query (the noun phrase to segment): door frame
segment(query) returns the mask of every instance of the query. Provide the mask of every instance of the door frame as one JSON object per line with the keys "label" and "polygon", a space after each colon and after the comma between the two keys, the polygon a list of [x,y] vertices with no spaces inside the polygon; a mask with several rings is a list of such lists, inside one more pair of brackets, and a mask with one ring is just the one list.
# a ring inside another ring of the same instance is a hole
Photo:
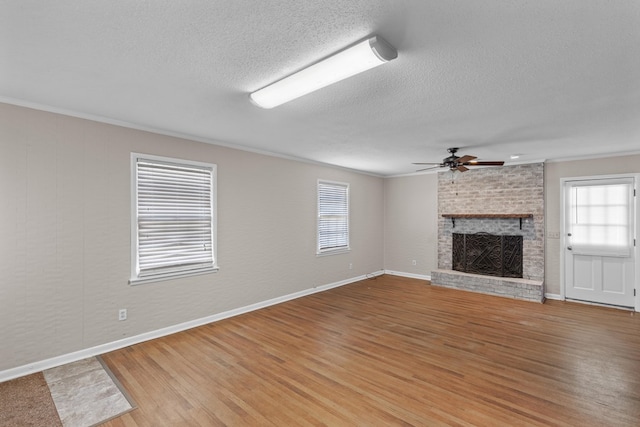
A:
{"label": "door frame", "polygon": [[633,178],[634,182],[635,196],[633,201],[634,207],[634,238],[636,243],[633,249],[635,265],[634,272],[634,287],[635,291],[634,304],[634,310],[640,313],[640,252],[639,248],[640,240],[638,237],[640,225],[640,204],[638,200],[640,197],[640,173],[629,173],[625,174],[601,175],[566,177],[560,178],[560,276],[560,296],[562,300],[566,300],[566,283],[565,266],[566,248],[568,244],[566,226],[566,214],[567,204],[566,183],[573,181],[600,180],[606,179],[627,178]]}

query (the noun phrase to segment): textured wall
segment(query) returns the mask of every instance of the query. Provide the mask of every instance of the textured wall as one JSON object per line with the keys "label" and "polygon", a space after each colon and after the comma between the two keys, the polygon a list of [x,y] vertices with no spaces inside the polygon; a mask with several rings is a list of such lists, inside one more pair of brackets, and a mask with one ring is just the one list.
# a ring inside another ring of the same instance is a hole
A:
{"label": "textured wall", "polygon": [[[427,174],[385,179],[385,226],[384,230],[385,252],[385,269],[399,272],[427,276],[437,267],[437,173]],[[411,262],[416,260],[416,266]]]}
{"label": "textured wall", "polygon": [[[0,371],[204,317],[315,287],[363,275],[383,268],[383,179],[371,176],[232,149],[17,107],[0,103]],[[218,273],[132,286],[128,285],[130,266],[130,152],[145,153],[214,163],[218,165]],[[351,253],[316,257],[316,186],[318,178],[351,183]],[[128,308],[128,321],[117,321],[119,308]]]}
{"label": "textured wall", "polygon": [[[450,220],[443,221],[434,210],[437,206],[437,178],[439,174],[446,184],[451,184],[451,175],[446,173],[390,178],[385,180],[385,269],[427,275],[437,267],[437,233],[438,221],[442,221],[443,227],[450,227]],[[560,263],[561,239],[555,237],[560,231],[561,218],[560,197],[560,179],[570,177],[631,173],[640,173],[640,154],[615,157],[546,163],[544,169],[544,217],[547,234],[544,243],[544,280],[546,293],[561,294],[561,272]],[[473,191],[466,195],[470,203],[481,197],[484,193]],[[471,222],[457,220],[457,230],[474,226]],[[533,222],[522,224],[525,231],[530,230]],[[509,207],[508,203],[495,204],[492,208]],[[457,177],[475,176],[469,171]],[[417,267],[412,267],[411,259],[417,259]],[[506,186],[493,191],[510,191]],[[509,220],[513,227],[517,227],[517,222]],[[494,179],[494,186],[500,180]]]}
{"label": "textured wall", "polygon": [[[561,239],[554,236],[561,231],[561,191],[560,182],[562,178],[635,173],[640,173],[640,154],[623,156],[560,162],[547,162],[545,172],[546,215],[548,235],[546,241],[546,249],[545,253],[546,259],[545,278],[546,292],[557,295],[561,294]],[[636,277],[637,283],[640,279]]]}
{"label": "textured wall", "polygon": [[[476,169],[461,173],[444,172],[438,174],[438,234],[439,238],[438,251],[438,265],[440,269],[451,269],[451,232],[479,232],[482,225],[487,225],[490,233],[523,235],[523,279],[543,281],[544,274],[544,164],[532,164]],[[510,214],[532,214],[534,218],[523,220],[523,229],[519,229],[519,219],[456,219],[456,226],[454,230],[451,218],[442,218],[442,214]]]}

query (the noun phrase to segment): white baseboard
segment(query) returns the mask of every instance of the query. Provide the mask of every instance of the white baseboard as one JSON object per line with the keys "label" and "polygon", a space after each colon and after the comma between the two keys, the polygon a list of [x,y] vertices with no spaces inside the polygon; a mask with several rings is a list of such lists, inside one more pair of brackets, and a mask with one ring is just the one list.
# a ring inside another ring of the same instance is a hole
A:
{"label": "white baseboard", "polygon": [[308,289],[257,303],[213,315],[145,333],[66,354],[5,370],[0,372],[0,382],[2,382],[34,373],[116,350],[136,344],[165,336],[246,313],[263,308],[352,283],[374,276],[382,275],[385,271],[381,270],[372,273]]}
{"label": "white baseboard", "polygon": [[584,301],[568,299],[559,294],[554,294],[546,293],[545,298],[552,300],[570,301],[571,302],[589,305],[599,306],[619,309],[624,310],[640,312],[640,306],[636,306],[635,308],[627,307],[616,306],[607,304],[600,304],[600,303]]}
{"label": "white baseboard", "polygon": [[431,276],[429,275],[422,275],[411,273],[394,271],[392,270],[384,270],[384,273],[387,274],[404,277],[417,279],[426,280],[431,280]]}

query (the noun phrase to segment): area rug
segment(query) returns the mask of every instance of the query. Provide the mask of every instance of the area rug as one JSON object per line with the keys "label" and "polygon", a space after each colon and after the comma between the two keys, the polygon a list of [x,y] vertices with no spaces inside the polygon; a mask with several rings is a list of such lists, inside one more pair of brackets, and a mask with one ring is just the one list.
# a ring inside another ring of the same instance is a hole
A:
{"label": "area rug", "polygon": [[27,376],[0,383],[0,426],[5,427],[25,426],[32,427],[38,427],[45,426],[58,427],[62,425],[42,371]]}
{"label": "area rug", "polygon": [[0,427],[19,426],[39,426],[88,427],[97,425],[114,418],[134,409],[135,405],[108,368],[98,356],[86,359],[6,382],[0,384]]}
{"label": "area rug", "polygon": [[62,423],[63,427],[85,427],[98,424],[132,410],[134,406],[128,397],[123,393],[119,384],[108,369],[99,358],[94,357],[47,370],[43,372]]}

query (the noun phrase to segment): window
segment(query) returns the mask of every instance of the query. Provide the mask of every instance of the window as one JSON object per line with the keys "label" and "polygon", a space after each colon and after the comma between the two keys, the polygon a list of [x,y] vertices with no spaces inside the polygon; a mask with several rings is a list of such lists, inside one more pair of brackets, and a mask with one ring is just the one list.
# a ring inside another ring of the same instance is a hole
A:
{"label": "window", "polygon": [[348,251],[349,249],[349,184],[324,181],[318,181],[318,225],[317,254],[324,254]]}
{"label": "window", "polygon": [[633,206],[633,179],[619,178],[621,179],[602,180],[597,185],[590,181],[583,183],[574,183],[571,188],[569,210],[570,208],[570,241],[575,253],[593,255],[623,256],[628,257],[633,249],[633,222],[632,218]]}
{"label": "window", "polygon": [[130,283],[146,282],[214,271],[217,270],[215,252],[216,238],[215,215],[216,165],[132,153],[132,270]]}

